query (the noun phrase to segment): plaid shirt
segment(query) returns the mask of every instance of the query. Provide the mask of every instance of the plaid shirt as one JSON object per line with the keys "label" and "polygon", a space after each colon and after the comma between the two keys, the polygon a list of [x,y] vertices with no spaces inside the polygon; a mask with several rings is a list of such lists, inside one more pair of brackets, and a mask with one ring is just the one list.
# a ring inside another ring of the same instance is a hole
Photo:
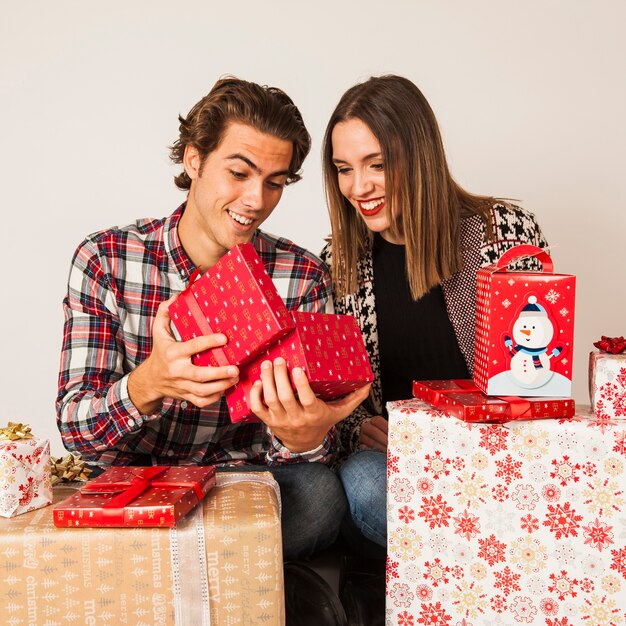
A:
{"label": "plaid shirt", "polygon": [[[151,350],[151,324],[160,302],[185,289],[195,268],[178,239],[178,224],[184,210],[184,204],[166,219],[142,219],[127,227],[104,230],[89,236],[74,253],[64,305],[65,320],[57,399],[57,422],[65,446],[89,460],[107,464],[277,464],[302,461],[327,461],[335,438],[334,428],[319,448],[302,454],[293,454],[261,424],[231,424],[225,399],[201,410],[188,402],[165,398],[160,412],[152,415],[141,415],[130,401],[127,386],[129,373],[147,358]],[[289,310],[332,312],[329,272],[318,258],[287,240],[256,231],[252,242]]]}

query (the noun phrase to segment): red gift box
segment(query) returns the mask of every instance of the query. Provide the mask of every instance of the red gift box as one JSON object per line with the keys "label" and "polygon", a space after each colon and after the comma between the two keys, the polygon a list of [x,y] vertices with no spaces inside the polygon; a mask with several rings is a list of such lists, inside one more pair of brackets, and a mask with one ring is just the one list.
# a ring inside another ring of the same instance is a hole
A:
{"label": "red gift box", "polygon": [[373,375],[361,333],[355,318],[347,315],[300,312],[292,312],[296,328],[291,333],[279,340],[242,369],[239,382],[235,387],[227,390],[226,395],[231,421],[253,421],[257,419],[249,410],[249,393],[254,382],[260,378],[261,362],[280,357],[284,358],[289,370],[301,366],[314,393],[323,400],[329,400],[343,396],[373,380]]}
{"label": "red gift box", "polygon": [[[543,396],[566,397],[571,395],[574,320],[575,276],[553,273],[552,260],[546,251],[531,245],[521,245],[508,250],[497,262],[478,271],[477,283],[476,338],[474,381],[477,387],[488,395]],[[543,272],[507,271],[509,264],[519,258],[533,255],[541,262]]]}
{"label": "red gift box", "polygon": [[107,469],[98,477],[90,481],[76,493],[55,507],[53,512],[55,527],[116,527],[139,526],[152,527],[156,526],[171,527],[205,497],[215,483],[215,468],[211,466],[195,467],[175,467],[163,466],[141,467],[117,467]]}
{"label": "red gift box", "polygon": [[228,344],[193,356],[193,362],[197,365],[240,365],[293,329],[294,323],[263,264],[251,243],[236,245],[204,274],[196,280],[191,279],[190,284],[168,308],[172,321],[182,340],[220,332],[228,337]]}
{"label": "red gift box", "polygon": [[519,419],[571,418],[575,412],[575,403],[573,399],[556,398],[503,396],[501,397],[487,396],[474,387],[471,380],[445,380],[441,381],[413,381],[413,395],[432,404],[437,408],[466,422],[503,422]]}
{"label": "red gift box", "polygon": [[472,380],[458,379],[454,380],[433,380],[413,381],[412,390],[413,388],[413,396],[436,406],[438,406],[442,395],[446,394],[455,393],[475,392],[479,391]]}

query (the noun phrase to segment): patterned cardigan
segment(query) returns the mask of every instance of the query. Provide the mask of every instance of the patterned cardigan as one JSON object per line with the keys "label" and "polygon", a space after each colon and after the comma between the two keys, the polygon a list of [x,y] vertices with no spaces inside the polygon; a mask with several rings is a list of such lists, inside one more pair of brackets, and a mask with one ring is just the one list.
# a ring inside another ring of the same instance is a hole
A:
{"label": "patterned cardigan", "polygon": [[[493,263],[508,249],[518,244],[530,244],[540,247],[547,247],[547,243],[533,215],[521,208],[507,203],[497,202],[491,209],[492,239],[488,240],[484,220],[478,216],[472,216],[461,220],[459,237],[462,250],[463,268],[441,284],[448,313],[461,351],[471,374],[473,373],[476,299],[476,272],[483,266]],[[374,379],[368,399],[337,426],[340,435],[341,449],[338,459],[357,450],[362,423],[373,416],[382,414],[382,398],[372,256],[369,250],[358,262],[358,291],[343,298],[335,298],[335,313],[354,315],[359,322],[374,374]],[[331,245],[327,244],[320,254],[322,260],[331,266]],[[531,260],[519,267],[538,267]]]}

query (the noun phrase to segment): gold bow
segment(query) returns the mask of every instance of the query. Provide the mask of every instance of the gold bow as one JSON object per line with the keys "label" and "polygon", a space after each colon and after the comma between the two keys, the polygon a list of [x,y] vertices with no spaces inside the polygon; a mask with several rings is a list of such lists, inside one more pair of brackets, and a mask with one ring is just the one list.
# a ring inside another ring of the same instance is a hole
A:
{"label": "gold bow", "polygon": [[9,440],[11,441],[23,439],[29,439],[33,438],[30,426],[20,423],[14,423],[9,420],[8,426],[4,428],[0,428],[0,440]]}
{"label": "gold bow", "polygon": [[51,457],[50,463],[51,465],[51,483],[53,486],[59,482],[82,481],[87,481],[89,476],[93,471],[85,466],[85,461],[78,456],[68,452],[67,456],[56,458]]}

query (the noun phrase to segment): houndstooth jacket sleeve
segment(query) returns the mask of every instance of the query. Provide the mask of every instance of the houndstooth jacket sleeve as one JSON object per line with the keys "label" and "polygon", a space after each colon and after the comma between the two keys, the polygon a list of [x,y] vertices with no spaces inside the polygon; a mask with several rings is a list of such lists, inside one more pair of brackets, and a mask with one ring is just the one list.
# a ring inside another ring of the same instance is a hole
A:
{"label": "houndstooth jacket sleeve", "polygon": [[[493,263],[509,248],[522,244],[530,244],[540,247],[547,247],[547,243],[533,214],[515,205],[499,201],[491,208],[491,225],[492,237],[488,239],[485,221],[477,215],[462,219],[459,235],[459,242],[462,250],[463,268],[441,284],[448,314],[461,351],[467,364],[469,372],[473,374],[476,301],[476,273],[481,267]],[[361,428],[364,422],[373,416],[382,414],[382,395],[372,257],[370,251],[360,259],[358,266],[358,290],[340,299],[334,293],[335,313],[353,315],[358,321],[370,359],[374,378],[368,399],[338,425],[340,440],[339,460],[358,449]],[[319,255],[330,268],[332,257],[332,249],[329,243]],[[538,269],[537,262],[532,259],[518,264],[518,268]]]}

